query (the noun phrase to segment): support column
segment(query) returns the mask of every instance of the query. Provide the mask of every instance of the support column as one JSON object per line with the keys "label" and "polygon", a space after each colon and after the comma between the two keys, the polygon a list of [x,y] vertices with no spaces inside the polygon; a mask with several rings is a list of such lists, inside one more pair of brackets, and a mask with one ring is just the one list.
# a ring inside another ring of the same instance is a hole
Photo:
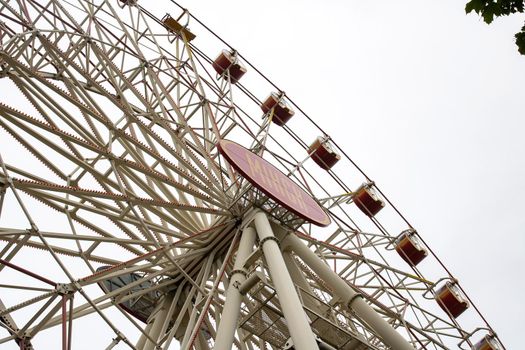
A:
{"label": "support column", "polygon": [[[148,331],[148,335],[156,342],[161,338],[163,327],[165,323],[168,312],[173,301],[173,294],[167,294],[164,298],[160,307],[160,308],[155,315],[150,328],[150,324],[146,327],[146,331]],[[145,339],[144,343],[145,343],[143,350],[154,350],[156,345],[149,339]],[[144,340],[141,339],[146,337],[144,337],[142,335],[138,345]]]}
{"label": "support column", "polygon": [[389,324],[366,303],[361,295],[355,291],[336,273],[326,264],[311,250],[294,234],[288,234],[284,241],[323,281],[329,285],[337,296],[342,300],[345,305],[353,311],[356,315],[367,323],[385,342],[390,347],[395,350],[414,350],[414,348]]}
{"label": "support column", "polygon": [[291,277],[293,282],[305,292],[300,292],[302,300],[305,306],[321,314],[325,313],[327,309],[321,310],[321,305],[318,300],[313,297],[314,293],[310,285],[307,281],[304,275],[297,265],[295,261],[292,256],[290,251],[284,251],[282,254],[288,271]]}
{"label": "support column", "polygon": [[[143,334],[141,334],[141,335],[138,342],[136,346],[136,348],[140,350],[144,349],[144,347],[146,343],[147,337]],[[151,328],[153,324],[153,322],[151,322],[147,324],[144,330],[145,333],[149,335],[151,331]]]}
{"label": "support column", "polygon": [[274,235],[266,214],[262,212],[258,212],[255,216],[254,220],[256,229],[258,234],[264,255],[266,259],[271,276],[276,291],[284,314],[295,349],[306,350],[317,350],[319,349],[309,323],[294,285],[287,270],[278,242]]}
{"label": "support column", "polygon": [[246,272],[243,267],[243,265],[253,249],[255,241],[256,233],[252,227],[246,227],[243,231],[239,245],[229,286],[226,295],[225,302],[219,324],[215,341],[214,350],[231,350],[233,343],[241,306],[242,296],[238,288],[246,279]]}

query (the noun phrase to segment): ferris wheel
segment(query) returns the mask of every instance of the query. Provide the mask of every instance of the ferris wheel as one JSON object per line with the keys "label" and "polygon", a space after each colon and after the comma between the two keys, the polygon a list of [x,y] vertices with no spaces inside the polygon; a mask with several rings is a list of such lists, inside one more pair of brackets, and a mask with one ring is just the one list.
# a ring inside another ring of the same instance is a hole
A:
{"label": "ferris wheel", "polygon": [[4,349],[302,349],[505,349],[492,328],[421,236],[384,195],[379,188],[295,102],[203,23],[173,1],[160,15],[149,11],[148,4],[130,0],[0,0],[0,141],[0,346]]}

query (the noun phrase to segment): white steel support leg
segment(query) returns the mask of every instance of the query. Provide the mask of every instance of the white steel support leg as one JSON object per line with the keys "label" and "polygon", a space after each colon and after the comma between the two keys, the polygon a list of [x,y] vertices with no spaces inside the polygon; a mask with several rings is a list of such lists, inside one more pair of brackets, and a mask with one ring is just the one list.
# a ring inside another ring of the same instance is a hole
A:
{"label": "white steel support leg", "polygon": [[[139,339],[138,343],[137,343],[136,347],[140,350],[144,349],[144,347],[146,343],[147,337],[143,334],[142,334]],[[145,329],[144,332],[149,335],[151,331],[151,328],[153,324],[153,322],[147,324]]]}
{"label": "white steel support leg", "polygon": [[335,294],[343,301],[344,305],[353,311],[356,315],[367,323],[385,342],[389,346],[395,350],[414,350],[414,348],[389,324],[366,303],[360,294],[355,291],[336,273],[326,264],[294,234],[288,234],[282,243],[288,245],[327,285],[331,287]]}
{"label": "white steel support leg", "polygon": [[254,222],[263,252],[267,262],[270,274],[284,314],[295,349],[306,350],[319,350],[306,315],[294,285],[287,270],[278,242],[274,235],[267,217],[263,212],[258,212],[255,216]]}
{"label": "white steel support leg", "polygon": [[305,306],[322,314],[323,314],[327,311],[321,309],[321,305],[318,300],[313,297],[314,294],[311,287],[308,283],[303,273],[299,269],[290,252],[288,251],[283,251],[283,256],[287,269],[294,283],[301,288],[304,292],[301,291],[301,298],[303,301]]}
{"label": "white steel support leg", "polygon": [[[166,294],[163,300],[160,308],[155,315],[151,326],[149,329],[149,336],[157,342],[161,338],[163,326],[165,322],[168,315],[168,312],[173,301],[173,294]],[[147,338],[145,342],[144,350],[154,350],[156,345]],[[148,330],[148,328],[145,329]]]}
{"label": "white steel support leg", "polygon": [[240,308],[242,300],[242,296],[238,288],[246,279],[246,272],[243,267],[246,260],[252,251],[255,242],[256,232],[252,227],[246,227],[243,231],[239,245],[230,283],[227,290],[225,302],[221,316],[216,336],[214,350],[231,350],[233,344],[235,332],[240,312]]}

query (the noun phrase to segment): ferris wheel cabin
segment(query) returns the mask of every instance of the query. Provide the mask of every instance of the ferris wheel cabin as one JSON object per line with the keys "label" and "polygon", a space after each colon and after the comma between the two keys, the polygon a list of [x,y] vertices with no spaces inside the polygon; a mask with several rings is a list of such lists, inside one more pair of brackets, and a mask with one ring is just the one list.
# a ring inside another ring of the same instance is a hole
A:
{"label": "ferris wheel cabin", "polygon": [[412,266],[415,266],[421,262],[428,254],[427,250],[424,248],[422,243],[417,235],[416,231],[412,229],[409,229],[402,232],[397,238],[395,242],[395,249],[399,254],[406,262]]}
{"label": "ferris wheel cabin", "polygon": [[231,51],[223,50],[219,55],[214,61],[212,65],[214,69],[220,76],[229,81],[233,84],[236,84],[239,80],[247,71],[246,67],[240,62],[235,51]]}
{"label": "ferris wheel cabin", "polygon": [[502,349],[499,343],[493,335],[487,334],[489,335],[486,335],[471,348],[474,350],[500,350]]}
{"label": "ferris wheel cabin", "polygon": [[327,138],[319,136],[308,148],[308,152],[315,163],[325,170],[330,170],[342,157],[335,151]]}
{"label": "ferris wheel cabin", "polygon": [[[145,293],[139,293],[142,291],[152,287],[153,283],[148,281],[141,282],[128,293],[131,294],[135,294],[139,295],[124,301],[119,304],[125,311],[142,322],[146,323],[148,318],[154,310],[157,303],[161,297],[161,293],[157,291]],[[136,273],[129,273],[116,277],[110,278],[99,283],[99,286],[107,293],[112,292],[142,279],[142,276]],[[97,272],[103,272],[108,269],[112,268],[112,266],[102,266],[97,269]]]}
{"label": "ferris wheel cabin", "polygon": [[292,118],[295,113],[288,105],[284,99],[284,97],[282,94],[272,93],[266,99],[260,106],[263,112],[270,118],[272,122],[279,126],[283,126]]}
{"label": "ferris wheel cabin", "polygon": [[372,186],[372,184],[364,184],[359,187],[357,191],[355,192],[353,200],[357,207],[365,214],[370,217],[375,216],[385,205],[384,201],[382,200]]}
{"label": "ferris wheel cabin", "polygon": [[191,32],[187,27],[180,24],[177,20],[173,18],[168,14],[166,14],[162,20],[163,23],[169,32],[180,36],[184,39],[189,42],[195,39],[196,35]]}
{"label": "ferris wheel cabin", "polygon": [[450,315],[454,318],[456,318],[464,312],[470,306],[466,297],[462,292],[457,284],[454,282],[447,281],[442,287],[438,289],[436,293],[435,298],[441,308]]}

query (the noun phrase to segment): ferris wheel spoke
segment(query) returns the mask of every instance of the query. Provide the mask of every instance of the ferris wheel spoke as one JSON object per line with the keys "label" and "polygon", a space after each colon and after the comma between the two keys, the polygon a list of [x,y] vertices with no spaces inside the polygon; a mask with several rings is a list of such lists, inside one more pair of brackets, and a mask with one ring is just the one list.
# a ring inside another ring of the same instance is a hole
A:
{"label": "ferris wheel spoke", "polygon": [[[39,113],[53,129],[57,127],[51,118],[44,117],[48,114],[44,109],[51,109],[77,136],[76,137],[83,141],[86,144],[90,144],[100,148],[103,144],[102,137],[90,118],[85,111],[81,110],[80,111],[90,128],[90,132],[86,129],[69,113],[55,102],[49,102],[48,96],[41,91],[43,90],[37,90],[34,83],[23,81],[19,78],[19,74],[10,74],[10,76],[17,86]],[[79,100],[75,95],[71,85],[69,84],[67,80],[63,80],[67,87],[72,100],[73,99],[79,104]],[[23,113],[19,113],[21,118],[26,115]],[[34,118],[29,117],[29,119],[39,121]]]}
{"label": "ferris wheel spoke", "polygon": [[[212,183],[218,184],[218,180],[212,177],[207,177],[191,165],[188,160],[184,157],[176,150],[172,148],[149,128],[142,124],[138,124],[141,130],[151,146],[154,141],[156,145],[162,148],[162,150],[153,149],[144,145],[144,144],[121,131],[117,131],[115,135],[123,140],[132,144],[136,150],[139,150],[155,160],[157,164],[168,170],[173,172],[182,177],[190,184],[203,189],[213,190],[214,195],[218,198],[223,198]],[[178,166],[170,162],[159,154],[160,151],[165,151],[176,159],[182,166]],[[144,164],[141,170],[144,171],[155,171],[155,166]],[[194,169],[193,176],[186,169]],[[195,156],[189,152],[186,153],[190,155]],[[120,161],[120,159],[116,159],[115,161]]]}
{"label": "ferris wheel spoke", "polygon": [[[42,244],[46,249],[52,258],[53,261],[58,265],[60,270],[66,275],[68,279],[72,281],[73,277],[71,273],[66,266],[53,249],[51,245],[47,241],[40,233],[38,227],[32,217],[30,213],[25,205],[16,188],[13,184],[12,179],[9,175],[7,168],[1,156],[0,157],[0,163],[2,170],[4,176],[5,176],[9,183],[10,188],[15,197],[15,200],[19,206],[22,213],[23,213],[31,228],[37,235],[39,239]],[[12,256],[17,252],[12,252],[11,255]],[[20,245],[15,248],[19,249]]]}
{"label": "ferris wheel spoke", "polygon": [[[65,232],[56,232],[40,231],[40,233],[43,237],[50,238],[54,238],[68,240],[76,240],[90,242],[100,242],[117,244],[140,245],[149,245],[153,246],[155,244],[153,242],[149,242],[142,240],[135,240],[123,238],[108,237],[94,236],[89,235],[73,234]],[[3,237],[18,236],[34,236],[37,235],[29,230],[25,230],[9,228],[0,228],[0,237],[5,238]]]}
{"label": "ferris wheel spoke", "polygon": [[[205,151],[199,146],[187,140],[183,141],[180,137],[175,139],[178,146],[184,147],[184,151],[187,153],[189,158],[194,161],[197,165],[204,173],[208,173],[211,180],[220,188],[220,180],[218,179],[223,179],[223,171],[221,168],[214,160],[211,153]],[[196,134],[194,130],[190,132],[198,138],[200,138],[200,136]],[[210,142],[204,139],[201,140],[204,142]],[[213,171],[214,174],[211,174],[210,171]],[[205,160],[207,164],[203,164]]]}
{"label": "ferris wheel spoke", "polygon": [[[158,200],[154,201],[153,200],[148,204],[152,204],[155,206],[148,206],[148,210],[153,213],[163,221],[168,219],[168,222],[176,227],[185,231],[190,232],[198,230],[198,225],[194,225],[194,223],[189,221],[184,218],[184,215],[180,215],[169,209],[183,209],[191,211],[206,211],[205,208],[200,209],[194,206],[183,205],[177,204],[177,206],[173,206],[174,203],[170,202],[165,202],[170,204],[168,208],[163,208],[169,211],[170,211],[174,214],[175,218],[179,218],[179,222],[170,219],[167,215],[163,215],[158,209],[162,209],[163,207],[162,205],[156,205],[158,201],[160,203],[162,202]],[[147,203],[140,203],[139,209],[143,214],[146,220],[151,221],[148,217],[149,215],[142,209],[145,209]],[[122,182],[122,183],[126,182],[126,178],[119,173],[119,178]],[[130,208],[132,208],[133,203],[130,202]],[[127,192],[126,189],[123,188],[123,192]],[[118,171],[115,167],[115,172],[119,172]],[[134,215],[138,216],[137,214]]]}
{"label": "ferris wheel spoke", "polygon": [[[17,115],[24,117],[22,118],[29,121],[37,125],[42,128],[46,128],[47,130],[51,130],[56,134],[60,134],[60,136],[64,137],[68,137],[69,139],[75,141],[78,145],[81,141],[76,139],[69,135],[65,134],[62,132],[60,132],[53,128],[47,127],[40,122],[37,121],[21,114]],[[93,146],[91,146],[87,145],[88,146],[90,150],[95,151],[102,153],[102,149],[98,149]],[[36,134],[35,135],[33,131],[33,136],[40,137],[40,135]],[[180,174],[184,174],[185,176],[185,172],[179,171],[178,172]],[[87,147],[85,143],[80,144],[85,147]],[[23,126],[19,123],[17,123],[17,126]],[[206,197],[202,196],[202,199],[206,199]],[[7,111],[7,107],[3,109]],[[70,156],[69,157],[70,159],[74,159]],[[198,184],[194,181],[193,182],[194,184]],[[46,140],[48,144],[50,142]],[[44,158],[41,155],[40,158]],[[141,170],[146,169],[144,168],[142,169],[138,169]],[[129,162],[127,165],[130,166]],[[77,163],[78,165],[78,161],[76,161]],[[191,180],[193,180],[192,177]],[[12,112],[14,111],[9,111]]]}
{"label": "ferris wheel spoke", "polygon": [[[209,208],[204,207],[204,202],[197,197],[193,197],[194,203],[190,201],[185,192],[177,188],[177,192],[179,196],[179,202],[183,205],[190,208],[189,210],[185,210],[174,212],[173,210],[169,210],[169,212],[177,217],[182,217],[185,224],[193,223],[201,228],[205,225],[202,223],[207,221],[203,219],[207,217],[205,213],[206,212],[210,213]],[[174,194],[170,192],[162,182],[152,180],[149,177],[146,184],[131,173],[126,172],[126,176],[130,177],[136,183],[146,192],[150,191],[156,186],[165,195],[169,202],[176,202]],[[158,215],[161,219],[163,223],[173,221],[170,219],[165,217],[165,215]],[[157,197],[157,193],[150,193],[150,196]],[[201,211],[194,204],[203,208]],[[201,221],[196,213],[200,214]]]}
{"label": "ferris wheel spoke", "polygon": [[[51,80],[47,78],[45,74],[40,74],[18,62],[5,56],[6,61],[18,77],[23,77],[28,82],[23,85],[29,90],[33,90],[32,95],[38,94],[40,103],[51,109],[60,116],[65,115],[71,120],[76,121],[57,101],[62,100],[67,101],[73,107],[78,108],[80,112],[84,113],[103,125],[107,125],[110,119],[103,114],[99,113],[100,108],[97,109],[93,99],[87,93],[82,91],[77,88],[75,91],[76,97],[72,98],[70,93],[51,83]],[[76,78],[68,78],[71,87],[78,87],[84,84],[76,81]],[[58,99],[55,98],[51,99],[49,93],[52,92]],[[69,125],[75,125],[74,122]],[[44,91],[44,88],[49,89]]]}
{"label": "ferris wheel spoke", "polygon": [[[96,255],[91,253],[82,253],[75,250],[70,249],[50,244],[46,245],[43,243],[34,240],[30,240],[21,245],[23,247],[34,248],[45,252],[48,248],[48,246],[56,253],[60,255],[72,257],[81,258],[85,256],[88,261],[109,265],[119,264],[119,261],[107,257],[101,256]],[[2,237],[0,240],[5,241],[8,239]]]}
{"label": "ferris wheel spoke", "polygon": [[[134,168],[134,170],[143,172],[148,178],[152,178],[163,181],[156,181],[159,186],[162,184],[165,189],[164,184],[178,184],[169,176],[172,170],[173,171],[194,186],[195,186],[204,191],[211,188],[211,183],[208,182],[209,178],[200,177],[200,181],[204,181],[209,185],[203,188],[203,184],[193,177],[188,177],[187,173],[180,168],[172,164],[157,156],[158,153],[150,154],[149,155],[157,158],[157,164],[161,164],[164,172],[166,175],[155,171],[155,166],[148,166],[148,169],[144,166],[134,166],[133,163],[127,162],[124,164],[128,167]],[[185,192],[199,199],[204,202],[210,201],[211,198],[196,191],[191,189],[188,185],[178,185],[176,190]],[[213,201],[213,205],[220,205],[219,202]],[[122,162],[119,158],[116,162]],[[223,196],[214,198],[219,199]]]}
{"label": "ferris wheel spoke", "polygon": [[[157,185],[162,192],[168,194],[169,192],[169,197],[173,197],[173,193],[168,190],[168,186],[175,188],[176,191],[188,195],[192,198],[198,199],[212,207],[217,207],[222,209],[226,209],[223,204],[222,204],[215,199],[204,192],[205,188],[193,178],[190,178],[192,183],[188,184],[183,184],[174,180],[166,175],[131,162],[119,159],[115,159],[114,162],[118,164],[121,169],[131,178],[133,178],[134,183],[140,186],[145,192],[152,192],[151,188],[146,186],[147,184],[137,177],[131,170],[141,173],[146,176],[150,180]],[[179,174],[180,168],[172,166],[166,166],[167,169]],[[151,196],[158,197],[158,193],[150,193]],[[186,175],[186,173],[181,171],[182,176]],[[187,203],[190,205],[196,203]]]}
{"label": "ferris wheel spoke", "polygon": [[[191,190],[191,186],[195,187],[201,190],[206,189],[206,182],[203,183],[196,177],[191,176],[186,170],[166,160],[156,153],[152,153],[148,154],[154,159],[156,164],[161,164],[164,172],[163,174],[159,170],[155,169],[156,165],[151,166],[144,164],[136,163],[121,157],[115,157],[113,161],[121,165],[142,173],[149,178],[160,180],[166,184],[175,185],[178,190],[189,191],[189,194],[200,197],[201,199],[205,201],[212,198],[207,194],[202,194],[195,190]],[[186,185],[176,181],[170,176],[173,172],[189,183]]]}
{"label": "ferris wheel spoke", "polygon": [[[116,237],[112,234],[105,232],[89,222],[89,220],[85,220],[76,214],[76,212],[68,212],[72,220],[74,220],[87,227],[105,238],[114,238]],[[83,252],[78,246],[78,251],[74,251],[70,249],[65,250],[60,247],[54,247],[59,252],[67,255],[84,257],[85,255],[92,259],[91,253],[104,239],[100,240],[97,240],[92,244],[90,248]],[[142,249],[148,249],[148,243],[142,241],[130,231],[127,230],[124,226],[120,225],[119,227],[137,242],[136,246]],[[37,199],[58,211],[64,211],[61,207],[57,206],[56,202],[47,199],[34,193],[27,191],[30,195],[34,195]],[[40,235],[40,232],[26,231],[26,234],[19,239],[20,244],[25,245],[30,236],[41,236],[45,237],[45,235]],[[131,244],[121,244],[120,242],[116,241],[118,245],[122,246],[126,250],[140,254]],[[27,245],[43,249],[46,247],[37,242],[32,241],[27,243]],[[8,240],[7,236],[2,236],[2,239]],[[75,237],[74,233],[71,237]]]}
{"label": "ferris wheel spoke", "polygon": [[0,126],[5,130],[19,142],[23,146],[34,156],[41,162],[56,175],[60,178],[66,180],[67,176],[49,161],[48,161],[46,157],[34,147],[26,140],[18,135],[12,128],[10,128],[4,123],[0,119]]}
{"label": "ferris wheel spoke", "polygon": [[[33,19],[33,22],[43,22],[49,25],[57,27],[61,24],[63,29],[73,29],[78,31],[82,30],[78,23],[62,5],[60,1],[56,1],[52,0],[47,2],[47,5],[43,6],[40,2],[33,0],[28,0],[28,4],[32,5],[34,12],[39,15]],[[52,15],[49,17],[44,15],[46,14]]]}
{"label": "ferris wheel spoke", "polygon": [[[25,189],[25,192],[43,202],[60,211],[64,211],[64,209],[60,209],[59,203],[69,207],[68,211],[65,213],[70,213],[72,219],[78,222],[82,215],[79,211],[90,212],[107,218],[114,221],[124,223],[130,223],[134,225],[139,225],[140,221],[135,214],[132,215],[130,211],[124,216],[118,214],[120,210],[119,208],[114,208],[95,200],[91,197],[87,199],[80,197],[84,204],[65,198],[57,196],[54,196],[48,193]],[[138,237],[122,225],[117,225],[132,239],[138,240]],[[155,231],[160,227],[158,225],[153,223],[153,221],[147,219],[144,221],[147,226]],[[171,235],[176,236],[179,234],[171,230]],[[179,225],[182,230],[187,230],[186,226]],[[129,204],[129,203],[133,202],[126,199],[125,202]],[[162,229],[163,233],[167,232],[166,229]],[[93,206],[85,204],[90,202]]]}
{"label": "ferris wheel spoke", "polygon": [[[31,140],[36,140],[42,144],[51,151],[53,150],[55,154],[60,156],[74,164],[82,167],[87,165],[87,163],[77,157],[68,150],[63,149],[49,138],[39,134],[34,129],[26,127],[26,125],[18,122],[13,118],[6,118],[5,121],[7,121],[23,130],[26,136],[7,125],[4,121],[0,120],[0,125],[10,134],[33,154],[39,160],[62,179],[67,179],[66,175],[57,169],[49,159],[49,156],[45,156],[34,147],[30,146]],[[89,169],[96,177],[97,173],[93,169]]]}
{"label": "ferris wheel spoke", "polygon": [[[21,187],[21,190],[44,203],[62,212],[63,205],[74,208],[73,211],[75,217],[82,211],[88,212],[99,215],[118,221],[140,226],[140,218],[130,210],[124,213],[121,213],[121,208],[116,208],[108,204],[95,200],[92,196],[88,199],[82,199],[79,203],[71,199],[52,194],[51,192],[40,191],[30,188],[25,188]],[[152,222],[148,222],[148,225],[152,227],[158,227],[158,225]],[[125,202],[130,202],[126,198]]]}
{"label": "ferris wheel spoke", "polygon": [[32,130],[28,126],[30,125],[37,128],[42,132],[44,132],[60,137],[77,156],[80,152],[73,148],[72,143],[87,150],[95,152],[101,152],[102,150],[96,145],[85,141],[71,134],[67,133],[53,125],[48,124],[38,120],[37,119],[18,111],[6,105],[0,104],[0,109],[5,118],[9,118],[9,122],[17,126],[26,131]]}
{"label": "ferris wheel spoke", "polygon": [[[198,164],[205,173],[209,173],[210,169],[215,173],[215,175],[220,177],[222,174],[216,164],[210,161],[209,148],[211,145],[215,145],[220,136],[216,137],[215,139],[211,139],[208,135],[207,131],[213,129],[203,124],[202,128],[203,134],[202,136],[194,132],[196,126],[187,126],[182,130],[190,135],[194,143],[193,150],[200,154],[204,158],[207,163],[207,166],[201,166],[201,161],[195,158],[195,156],[191,150],[188,150],[189,157]],[[205,122],[212,113],[208,106],[208,99],[200,95],[194,95],[193,88],[190,89],[192,96],[198,97],[195,101],[196,107],[194,113],[198,111],[203,115],[203,119]],[[180,120],[184,121],[183,123],[187,125],[187,119],[182,117],[176,105],[171,109],[176,111]],[[167,94],[165,93],[161,96],[165,96],[168,100],[172,98]],[[155,74],[154,78],[159,79],[160,74]],[[217,123],[212,119],[212,126]],[[210,173],[210,177],[213,181],[214,178]],[[200,78],[196,78],[196,82],[198,82]],[[157,95],[157,100],[161,97]],[[185,142],[178,143],[184,145]],[[218,184],[217,179],[214,183]],[[172,101],[168,102],[173,105]],[[191,118],[191,113],[188,118]],[[198,140],[202,137],[201,141]]]}
{"label": "ferris wheel spoke", "polygon": [[[207,166],[200,165],[201,161],[197,159],[191,150],[186,151],[187,156],[197,163],[204,172],[208,174],[210,180],[214,182],[216,186],[219,185],[219,181],[215,177],[210,174],[210,169],[214,171],[217,175],[221,173],[217,170],[217,165],[213,162],[209,156],[209,149],[210,145],[215,145],[216,141],[206,141],[210,138],[207,135],[208,128],[204,124],[203,131],[204,133],[202,142],[190,126],[186,126],[185,130],[191,136],[195,146],[199,153],[204,157],[204,161],[207,162]],[[178,112],[178,110],[176,106],[169,96],[168,98],[169,102],[173,105],[173,109]],[[159,121],[161,125],[163,125],[165,130],[170,130],[171,128],[167,127],[164,121]],[[175,133],[172,132],[172,137],[178,141],[180,140]],[[183,117],[179,115],[179,120],[182,120],[185,125],[185,122]],[[178,144],[183,146],[186,142],[178,142]],[[156,85],[157,86],[161,85],[157,80]]]}
{"label": "ferris wheel spoke", "polygon": [[[216,120],[212,111],[209,104],[205,102],[204,108],[203,119],[203,123],[204,133],[205,137],[209,139],[208,130],[212,130],[215,137],[214,142],[206,144],[206,151],[210,152],[217,142],[221,140],[221,136]],[[188,43],[184,42],[185,47],[189,58],[188,62],[189,62],[194,72],[198,71],[193,55]],[[202,96],[206,98],[204,87],[198,76],[196,82]]]}

